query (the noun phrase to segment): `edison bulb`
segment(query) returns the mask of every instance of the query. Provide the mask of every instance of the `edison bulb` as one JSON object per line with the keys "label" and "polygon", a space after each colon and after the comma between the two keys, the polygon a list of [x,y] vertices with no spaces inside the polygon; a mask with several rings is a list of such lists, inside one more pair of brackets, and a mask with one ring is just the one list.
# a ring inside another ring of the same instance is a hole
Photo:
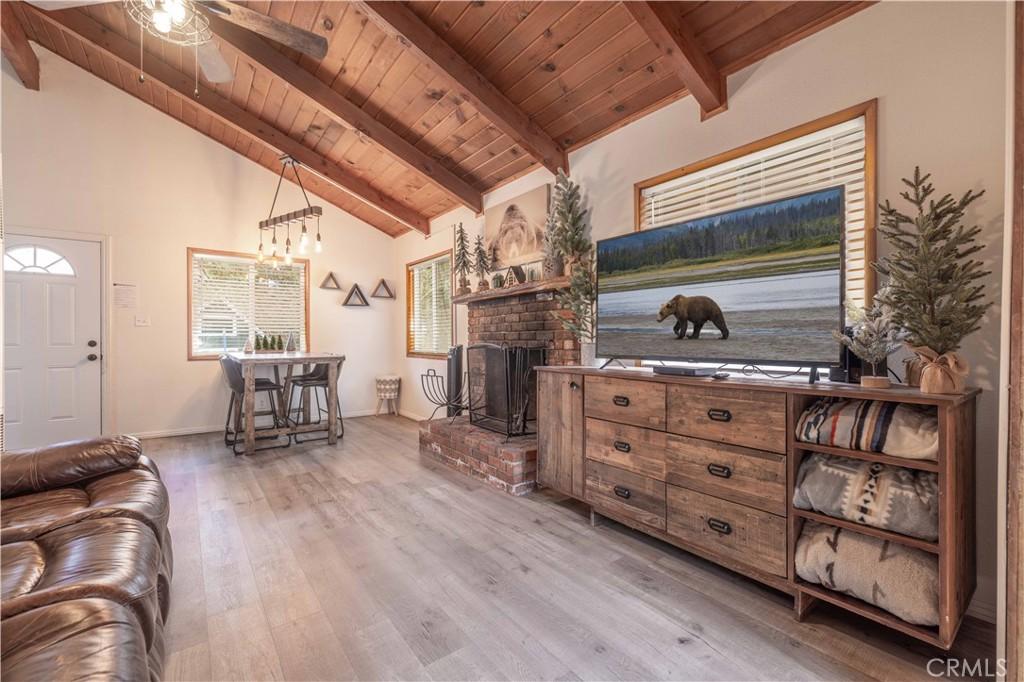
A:
{"label": "edison bulb", "polygon": [[157,10],[153,12],[152,17],[153,24],[156,29],[162,33],[169,33],[172,27],[172,20],[171,16],[168,12],[161,10]]}
{"label": "edison bulb", "polygon": [[319,234],[318,232],[317,238],[315,244],[315,252],[317,253],[321,253],[322,251],[322,242]]}
{"label": "edison bulb", "polygon": [[264,260],[264,256],[263,245],[264,244],[260,243],[258,248],[257,255],[257,261],[261,264]]}
{"label": "edison bulb", "polygon": [[293,258],[291,253],[290,252],[286,252],[284,259],[286,265],[291,265],[293,262]]}

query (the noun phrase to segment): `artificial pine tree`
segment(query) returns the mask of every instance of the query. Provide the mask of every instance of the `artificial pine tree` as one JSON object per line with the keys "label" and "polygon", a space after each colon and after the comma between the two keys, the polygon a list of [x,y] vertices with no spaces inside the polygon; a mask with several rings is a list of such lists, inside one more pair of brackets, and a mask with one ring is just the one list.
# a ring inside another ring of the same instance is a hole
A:
{"label": "artificial pine tree", "polygon": [[883,369],[880,377],[879,372],[889,355],[899,348],[905,337],[905,332],[896,325],[892,308],[887,302],[888,296],[888,289],[881,289],[877,294],[872,306],[866,309],[858,306],[851,301],[846,304],[847,315],[853,323],[853,332],[851,337],[838,331],[833,331],[833,336],[864,362],[871,366],[872,376],[862,376],[861,384],[875,388],[885,388],[891,384]]}
{"label": "artificial pine tree", "polygon": [[556,218],[556,194],[553,193],[545,226],[543,246],[543,270],[545,277],[552,278],[563,276],[565,264],[559,249],[560,243],[558,222]]}
{"label": "artificial pine tree", "polygon": [[981,328],[979,322],[992,302],[984,300],[984,286],[978,281],[992,273],[983,269],[983,263],[970,257],[983,248],[975,239],[981,229],[977,226],[967,228],[961,222],[968,206],[985,193],[968,190],[958,201],[948,193],[937,201],[929,199],[934,192],[929,173],[922,176],[919,168],[915,168],[913,179],[902,179],[910,189],[899,195],[915,207],[917,216],[904,214],[886,202],[880,206],[882,216],[880,230],[892,247],[892,253],[875,265],[877,271],[888,277],[888,287],[878,296],[892,308],[894,322],[907,332],[907,340],[912,346],[925,347],[940,356],[957,350],[965,337]]}
{"label": "artificial pine tree", "polygon": [[263,340],[261,334],[256,334],[254,348],[257,352],[263,350]]}
{"label": "artificial pine tree", "polygon": [[468,275],[472,268],[471,258],[469,253],[468,238],[460,221],[455,231],[455,241],[453,265],[453,270],[459,277],[457,295],[462,295],[471,293],[470,284]]}
{"label": "artificial pine tree", "polygon": [[569,278],[569,288],[556,293],[556,298],[563,311],[568,311],[568,317],[562,311],[556,312],[564,329],[570,332],[581,342],[591,341],[594,336],[594,305],[596,298],[596,284],[592,259],[586,254],[571,270]]}
{"label": "artificial pine tree", "polygon": [[489,251],[485,248],[482,235],[477,235],[474,249],[475,259],[473,265],[473,269],[478,278],[478,291],[488,290],[489,286],[486,277],[492,266],[492,260]]}
{"label": "artificial pine tree", "polygon": [[586,235],[586,210],[581,207],[580,186],[571,180],[560,168],[555,179],[553,208],[557,250],[562,257],[566,266],[570,269],[586,260],[591,250],[592,246]]}

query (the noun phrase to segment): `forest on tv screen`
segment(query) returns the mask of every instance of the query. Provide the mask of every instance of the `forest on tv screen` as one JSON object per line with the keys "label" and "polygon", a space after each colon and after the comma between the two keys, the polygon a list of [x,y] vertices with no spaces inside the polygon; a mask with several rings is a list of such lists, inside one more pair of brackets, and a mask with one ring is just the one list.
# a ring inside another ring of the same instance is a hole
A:
{"label": "forest on tv screen", "polygon": [[843,194],[836,189],[692,221],[614,240],[599,245],[598,265],[600,274],[607,275],[678,265],[693,265],[768,255],[787,255],[796,252],[820,252],[839,248],[841,236],[841,218],[843,210]]}

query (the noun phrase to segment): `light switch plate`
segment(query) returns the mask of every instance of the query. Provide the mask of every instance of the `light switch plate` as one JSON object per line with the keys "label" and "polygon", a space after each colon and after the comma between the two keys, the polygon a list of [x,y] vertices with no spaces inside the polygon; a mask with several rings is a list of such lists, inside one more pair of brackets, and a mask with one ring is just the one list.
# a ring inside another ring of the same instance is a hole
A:
{"label": "light switch plate", "polygon": [[134,315],[134,325],[137,327],[147,327],[151,326],[150,318],[146,315]]}

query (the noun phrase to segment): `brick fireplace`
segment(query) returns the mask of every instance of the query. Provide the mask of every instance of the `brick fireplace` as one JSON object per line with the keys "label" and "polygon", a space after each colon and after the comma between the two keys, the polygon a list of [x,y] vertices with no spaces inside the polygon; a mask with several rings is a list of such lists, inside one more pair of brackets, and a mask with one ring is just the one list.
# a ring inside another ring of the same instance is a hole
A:
{"label": "brick fireplace", "polygon": [[[453,304],[468,306],[468,341],[470,346],[482,343],[545,349],[547,365],[577,365],[580,360],[579,344],[572,334],[564,330],[556,315],[561,310],[554,293],[568,285],[565,277],[453,297]],[[442,418],[420,422],[420,451],[422,456],[484,481],[496,488],[514,495],[526,494],[535,488],[537,440],[535,435],[508,437],[469,423],[469,417],[461,416],[454,419]]]}

